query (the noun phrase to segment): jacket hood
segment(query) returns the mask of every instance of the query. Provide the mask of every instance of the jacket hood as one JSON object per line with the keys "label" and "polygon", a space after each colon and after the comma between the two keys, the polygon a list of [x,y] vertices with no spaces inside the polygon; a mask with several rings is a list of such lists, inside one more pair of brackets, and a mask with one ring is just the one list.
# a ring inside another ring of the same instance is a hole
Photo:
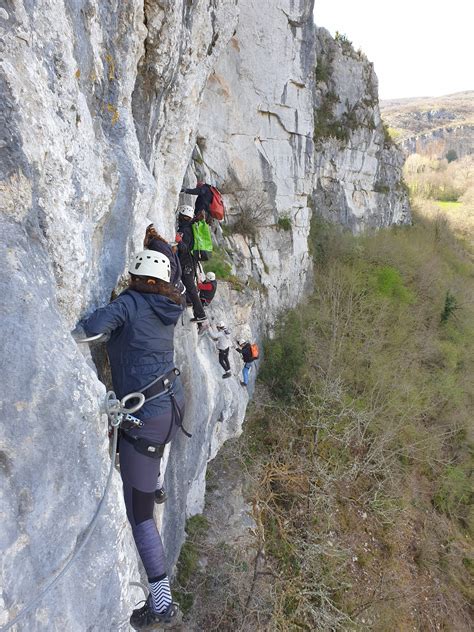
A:
{"label": "jacket hood", "polygon": [[140,291],[141,296],[146,300],[155,313],[165,325],[175,325],[178,321],[183,309],[182,306],[175,303],[167,297],[157,294],[141,293]]}

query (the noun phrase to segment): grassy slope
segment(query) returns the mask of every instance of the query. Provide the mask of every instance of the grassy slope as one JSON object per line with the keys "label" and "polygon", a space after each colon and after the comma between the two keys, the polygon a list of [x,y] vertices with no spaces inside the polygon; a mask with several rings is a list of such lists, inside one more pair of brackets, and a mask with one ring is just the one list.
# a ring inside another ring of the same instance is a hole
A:
{"label": "grassy slope", "polygon": [[[375,234],[354,237],[329,226],[314,224],[311,239],[316,272],[313,294],[305,306],[287,314],[273,340],[268,342],[255,400],[243,435],[224,458],[237,460],[244,474],[257,527],[254,532],[255,564],[249,562],[249,552],[228,541],[223,525],[221,547],[205,541],[205,533],[190,538],[191,553],[181,560],[180,583],[188,601],[193,593],[196,604],[190,615],[205,630],[400,630],[469,630],[472,622],[473,532],[472,487],[474,328],[474,266],[471,225],[466,220],[465,205],[418,198],[414,227],[384,229]],[[200,572],[198,561],[204,556],[207,568]],[[193,571],[185,575],[191,558]]]}
{"label": "grassy slope", "polygon": [[315,254],[318,261],[315,292],[306,309],[290,314],[276,339],[269,343],[262,377],[270,391],[270,400],[255,411],[251,424],[255,456],[267,451],[259,466],[259,483],[256,490],[267,532],[267,548],[286,580],[277,595],[273,629],[289,629],[469,630],[472,560],[469,553],[472,533],[472,425],[474,342],[474,264],[442,220],[431,222],[418,218],[415,227],[380,231],[377,235],[354,238],[320,226],[315,232]]}
{"label": "grassy slope", "polygon": [[357,238],[320,224],[313,227],[312,244],[316,264],[315,291],[305,307],[287,314],[273,340],[269,341],[253,408],[246,423],[246,431],[225,458],[238,459],[246,482],[255,520],[254,545],[257,553],[255,565],[247,563],[249,553],[228,540],[222,525],[222,547],[209,546],[203,539],[192,539],[197,559],[204,554],[207,566],[202,573],[195,561],[194,572],[185,586],[200,606],[190,614],[207,630],[387,630],[470,630],[473,563],[472,554],[472,487],[474,324],[474,265],[470,255],[441,218],[431,221],[417,216],[414,227],[394,228]]}

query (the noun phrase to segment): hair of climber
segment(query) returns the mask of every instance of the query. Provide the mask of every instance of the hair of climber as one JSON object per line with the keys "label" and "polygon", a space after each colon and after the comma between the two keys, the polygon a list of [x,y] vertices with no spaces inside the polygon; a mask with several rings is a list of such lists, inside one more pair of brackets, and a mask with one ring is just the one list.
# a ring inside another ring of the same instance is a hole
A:
{"label": "hair of climber", "polygon": [[149,224],[146,229],[146,231],[143,245],[146,250],[154,239],[165,243],[169,243],[158,233],[153,224]]}
{"label": "hair of climber", "polygon": [[158,294],[167,297],[175,303],[179,305],[181,304],[181,294],[172,284],[162,280],[154,278],[134,275],[130,273],[129,288],[138,292]]}

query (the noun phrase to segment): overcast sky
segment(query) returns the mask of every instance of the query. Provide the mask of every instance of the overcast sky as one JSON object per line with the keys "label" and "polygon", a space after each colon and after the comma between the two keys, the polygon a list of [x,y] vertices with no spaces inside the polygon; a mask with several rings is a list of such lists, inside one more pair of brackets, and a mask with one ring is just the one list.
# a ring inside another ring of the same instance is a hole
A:
{"label": "overcast sky", "polygon": [[379,80],[379,95],[381,99],[404,97],[427,96],[439,96],[455,92],[474,89],[474,0],[392,0],[388,3],[381,0],[315,0],[314,18],[317,25],[325,27],[334,35],[336,31],[346,35],[353,43],[356,49],[361,48],[373,63]]}

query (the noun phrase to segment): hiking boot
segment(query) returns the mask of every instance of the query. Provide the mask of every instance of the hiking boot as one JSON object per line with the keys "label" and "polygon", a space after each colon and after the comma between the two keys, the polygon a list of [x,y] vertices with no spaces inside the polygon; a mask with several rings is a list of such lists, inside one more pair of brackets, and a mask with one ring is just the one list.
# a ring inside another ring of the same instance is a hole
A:
{"label": "hiking boot", "polygon": [[222,376],[222,378],[225,378],[223,379],[231,377],[231,375],[232,375],[230,371],[225,373]]}
{"label": "hiking boot", "polygon": [[204,317],[194,317],[190,319],[190,322],[196,322],[198,323],[203,322],[207,320],[207,316],[202,316]]}
{"label": "hiking boot", "polygon": [[164,489],[165,488],[163,488],[155,490],[155,503],[160,504],[164,503],[167,499],[167,495]]}
{"label": "hiking boot", "polygon": [[136,630],[143,630],[148,631],[164,629],[172,629],[181,624],[182,614],[177,603],[172,603],[168,606],[167,610],[162,613],[156,613],[151,608],[151,600],[149,595],[145,603],[141,608],[133,610],[130,620],[130,625]]}
{"label": "hiking boot", "polygon": [[245,382],[241,381],[240,380],[240,385],[244,387],[247,387],[247,384]]}

